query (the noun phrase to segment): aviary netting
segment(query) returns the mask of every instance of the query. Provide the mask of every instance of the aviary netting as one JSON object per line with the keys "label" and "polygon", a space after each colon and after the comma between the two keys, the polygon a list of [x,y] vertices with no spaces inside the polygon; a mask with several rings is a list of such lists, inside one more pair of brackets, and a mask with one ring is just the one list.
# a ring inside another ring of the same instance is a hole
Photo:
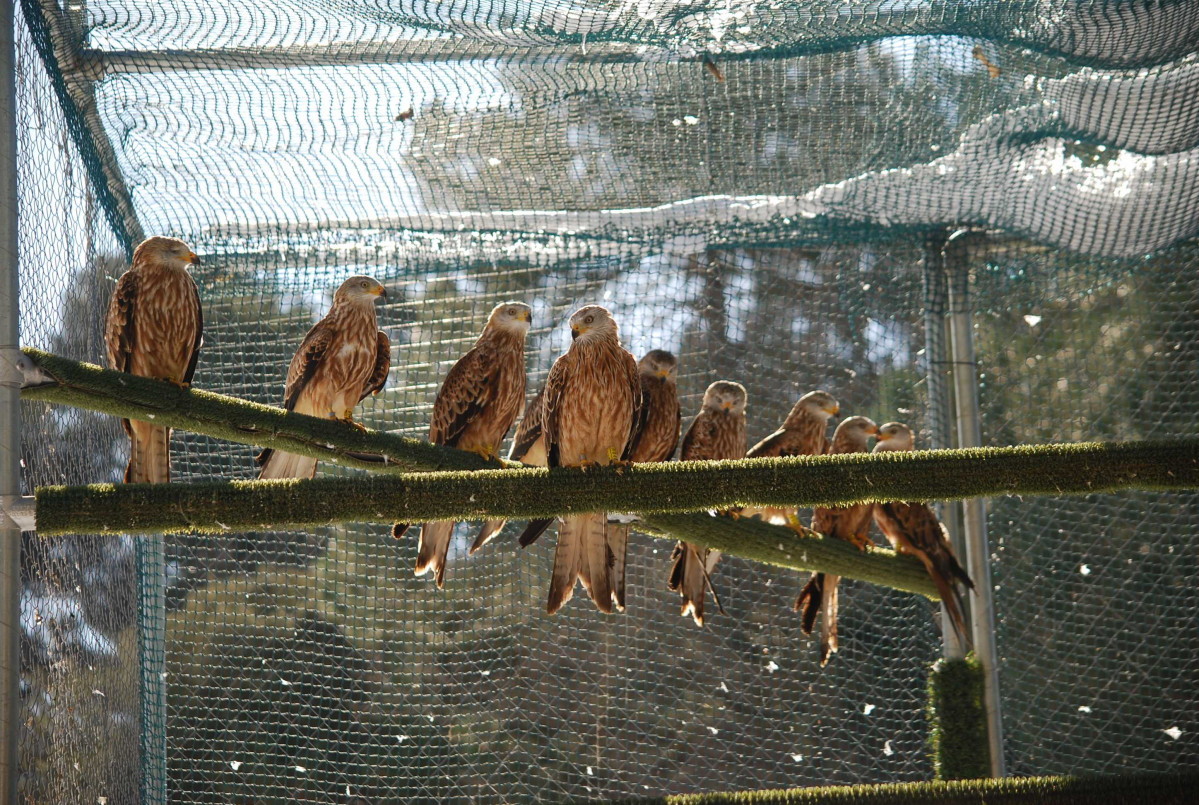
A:
{"label": "aviary netting", "polygon": [[[1193,461],[1199,414],[1199,214],[1199,11],[1190,3],[617,4],[173,4],[21,2],[16,16],[21,344],[63,385],[25,392],[21,445],[25,493],[38,489],[38,533],[23,536],[22,792],[28,801],[478,801],[625,796],[930,778],[927,671],[942,649],[920,568],[890,557],[776,540],[777,530],[693,513],[735,501],[732,481],[803,504],[829,500],[831,477],[862,493],[853,461],[597,473],[479,472],[421,444],[436,388],[499,300],[530,301],[536,323],[526,353],[531,391],[566,345],[565,317],[587,301],[611,307],[634,355],[659,346],[676,353],[685,421],[710,380],[727,376],[748,386],[750,443],[772,430],[800,392],[826,387],[849,412],[913,424],[921,447],[957,447],[955,381],[976,379],[982,446],[1048,445],[960,457],[912,456],[885,477],[901,494],[945,500],[985,493],[992,572],[1007,771],[1018,774],[1170,772],[1195,766],[1199,728],[1193,676],[1199,606]],[[630,613],[603,619],[578,600],[552,620],[542,615],[553,540],[518,553],[513,530],[471,558],[466,528],[456,534],[444,592],[411,575],[416,545],[365,519],[372,500],[388,500],[385,516],[547,515],[560,506],[658,500],[665,489],[679,500],[645,517],[645,530],[706,539],[729,551],[717,579],[725,611],[697,630],[664,585],[670,543],[633,535],[628,569]],[[50,357],[103,364],[103,310],[134,246],[148,233],[181,236],[197,251],[208,337],[191,394],[130,384],[117,396],[103,373]],[[362,272],[384,281],[391,298],[379,318],[393,345],[389,384],[361,410],[376,437],[328,424],[290,433],[276,415],[203,392],[277,406],[288,360],[339,281]],[[124,405],[176,418],[171,490],[78,486],[120,480]],[[227,482],[254,477],[253,446],[299,438],[323,452],[319,498],[281,490],[267,506]],[[841,651],[822,672],[791,608],[804,566],[842,572]],[[171,498],[147,537],[103,533],[110,521]],[[390,471],[351,465],[375,438],[397,446]],[[948,330],[970,326],[976,363],[955,362]],[[1080,472],[1059,479],[1055,469],[1082,456]],[[956,504],[941,513],[959,535]]]}

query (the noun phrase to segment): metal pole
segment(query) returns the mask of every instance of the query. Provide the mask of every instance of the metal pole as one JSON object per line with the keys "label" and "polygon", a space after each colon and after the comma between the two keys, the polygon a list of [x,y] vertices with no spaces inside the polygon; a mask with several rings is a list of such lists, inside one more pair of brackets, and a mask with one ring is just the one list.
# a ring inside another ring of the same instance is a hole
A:
{"label": "metal pole", "polygon": [[[938,232],[926,239],[922,264],[925,340],[926,377],[929,403],[928,417],[931,433],[930,448],[943,449],[953,447],[952,395],[949,379],[952,363],[948,348],[947,327],[948,289],[944,267],[943,252],[947,238],[946,233]],[[950,504],[937,504],[938,515],[950,533],[954,548],[959,556],[965,556],[964,533],[960,507]],[[958,638],[947,610],[942,606],[943,655],[948,659],[963,659],[967,649]]]}
{"label": "metal pole", "polygon": [[15,47],[15,24],[13,0],[0,0],[0,673],[3,679],[0,685],[0,801],[16,804],[18,794],[20,726],[20,611],[21,589],[20,568],[21,530],[6,512],[20,499],[20,388],[22,375],[16,364],[19,357],[17,202]]}
{"label": "metal pole", "polygon": [[[967,571],[976,584],[971,608],[974,648],[984,672],[984,698],[992,777],[1006,776],[998,677],[998,660],[995,636],[994,601],[984,503],[980,497],[962,501],[966,545]],[[951,340],[954,358],[954,378],[959,448],[981,446],[981,431],[977,368],[973,340],[973,321],[969,292],[968,234],[960,230],[949,238],[944,253],[944,263],[947,276]]]}

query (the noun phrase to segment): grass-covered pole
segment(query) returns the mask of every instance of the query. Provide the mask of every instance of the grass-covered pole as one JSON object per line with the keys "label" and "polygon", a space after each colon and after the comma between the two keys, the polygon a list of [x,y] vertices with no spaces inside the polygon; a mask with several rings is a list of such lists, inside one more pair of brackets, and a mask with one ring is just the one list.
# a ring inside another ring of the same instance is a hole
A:
{"label": "grass-covered pole", "polygon": [[929,678],[929,698],[930,740],[936,777],[940,780],[978,779],[991,776],[991,763],[984,703],[984,672],[981,664],[972,654],[962,659],[942,659],[933,664]]}
{"label": "grass-covered pole", "polygon": [[722,509],[749,504],[787,506],[833,505],[882,500],[931,500],[1007,494],[1034,495],[1088,494],[1126,489],[1171,490],[1199,488],[1199,438],[1174,442],[1055,445],[707,462],[672,462],[589,469],[516,469],[442,472],[309,480],[213,482],[169,485],[113,484],[38,488],[35,520],[40,534],[141,532],[148,533],[188,529],[217,533],[228,529],[382,521],[474,520],[492,517],[527,519],[573,513],[616,511],[663,514]]}
{"label": "grass-covered pole", "polygon": [[275,448],[346,466],[369,469],[385,473],[440,470],[470,470],[497,466],[472,453],[439,447],[425,441],[370,430],[362,431],[341,422],[287,412],[282,409],[197,389],[184,389],[173,385],[72,360],[27,347],[22,352],[56,382],[21,389],[21,398],[60,404],[181,429],[239,443]]}

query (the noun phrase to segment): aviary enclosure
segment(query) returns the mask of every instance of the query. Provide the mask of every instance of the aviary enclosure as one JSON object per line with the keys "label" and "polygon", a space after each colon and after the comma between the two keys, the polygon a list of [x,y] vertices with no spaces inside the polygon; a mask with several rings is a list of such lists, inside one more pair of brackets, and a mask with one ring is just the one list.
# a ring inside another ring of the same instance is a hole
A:
{"label": "aviary enclosure", "polygon": [[[1145,441],[1136,454],[1095,447],[1114,474],[1068,450],[1031,451],[1026,465],[987,452],[935,472],[902,463],[878,475],[934,501],[979,589],[970,598],[983,689],[976,739],[993,750],[982,772],[1018,776],[1179,772],[1199,766],[1199,479],[1199,4],[1184,2],[559,2],[506,3],[21,0],[3,31],[15,32],[3,169],[3,389],[5,789],[25,803],[410,802],[602,799],[814,785],[931,780],[929,678],[938,657],[962,654],[918,576],[905,589],[882,550],[865,558],[808,553],[792,532],[721,519],[711,534],[619,473],[597,474],[587,494],[642,507],[627,549],[627,612],[603,616],[581,592],[556,616],[544,613],[554,534],[519,549],[523,518],[570,505],[572,480],[492,496],[514,520],[486,549],[468,554],[482,511],[454,533],[444,589],[414,574],[416,531],[392,538],[393,507],[355,523],[318,507],[353,504],[352,490],[408,481],[325,459],[304,505],[326,524],[291,526],[299,509],[280,504],[249,527],[172,505],[192,485],[255,479],[264,431],[179,419],[171,443],[172,484],[157,502],[160,524],[139,532],[120,507],[87,509],[71,489],[55,512],[48,487],[120,482],[128,449],[111,383],[71,361],[105,365],[104,313],[135,246],[149,234],[181,237],[191,248],[206,328],[191,394],[163,387],[163,416],[178,415],[201,390],[278,407],[290,359],[345,277],[370,274],[388,289],[377,320],[391,342],[387,385],[354,413],[371,430],[424,440],[438,387],[500,301],[521,300],[533,309],[525,356],[531,395],[572,340],[566,319],[586,303],[607,306],[634,356],[659,347],[675,353],[684,430],[714,379],[743,383],[750,445],[768,435],[803,392],[827,389],[847,414],[911,424],[919,449]],[[712,579],[722,607],[697,628],[666,581],[674,535],[726,548]],[[823,669],[791,606],[808,573],[841,561],[840,650]],[[670,481],[701,515],[737,498],[722,471],[769,489],[775,481],[743,466]],[[404,471],[482,467],[433,452],[397,455]],[[467,514],[468,500],[435,486],[422,513]],[[330,424],[338,449],[382,444]],[[411,505],[410,487],[390,487],[389,505]],[[158,392],[131,384],[128,393],[152,408]],[[221,417],[266,416],[216,407]]]}

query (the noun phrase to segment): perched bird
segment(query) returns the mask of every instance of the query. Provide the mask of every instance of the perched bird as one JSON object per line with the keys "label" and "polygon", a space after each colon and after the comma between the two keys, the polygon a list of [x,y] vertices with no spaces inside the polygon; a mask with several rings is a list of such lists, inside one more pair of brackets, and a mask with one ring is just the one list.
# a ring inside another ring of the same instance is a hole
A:
{"label": "perched bird", "polygon": [[[890,502],[875,504],[873,511],[874,520],[896,552],[914,555],[924,564],[938,591],[960,640],[968,647],[971,643],[964,618],[964,600],[957,586],[958,581],[973,591],[974,584],[958,561],[953,551],[948,534],[930,507],[924,503]],[[892,422],[880,426],[874,452],[909,451],[915,449],[912,431],[904,424]]]}
{"label": "perched bird", "polygon": [[[107,311],[105,329],[108,362],[111,368],[136,375],[163,380],[186,387],[193,377],[203,339],[203,318],[197,287],[187,268],[198,261],[197,256],[182,240],[156,236],[143,241],[135,250],[131,266],[119,279]],[[126,483],[164,483],[170,480],[169,444],[171,428],[123,418],[122,423],[130,438],[130,456],[124,477]]]}
{"label": "perched bird", "polygon": [[[285,410],[318,417],[339,419],[353,424],[352,409],[369,394],[377,393],[383,388],[390,366],[390,344],[386,334],[378,330],[374,303],[381,298],[386,299],[385,288],[377,281],[367,276],[351,276],[336,290],[330,311],[309,330],[290,364],[285,384],[284,405]],[[260,453],[256,460],[261,467],[259,479],[310,478],[315,474],[317,459],[267,448]]]}
{"label": "perched bird", "polygon": [[[542,426],[543,400],[545,389],[544,385],[527,404],[510,448],[508,458],[513,461],[519,461],[527,466],[546,467],[546,450]],[[506,521],[502,519],[485,521],[469,551],[472,555],[490,541],[503,527]]]}
{"label": "perched bird", "polygon": [[[543,403],[542,424],[549,467],[587,467],[627,461],[633,430],[639,418],[641,389],[636,360],[620,344],[617,324],[607,309],[592,304],[577,311],[571,317],[572,342],[568,350],[555,361],[547,379]],[[606,613],[613,612],[614,590],[611,573],[613,555],[608,542],[605,513],[561,517],[547,609],[552,615],[572,597],[576,579],[581,578],[597,608]],[[545,521],[532,521],[520,541],[525,546],[545,529]]]}
{"label": "perched bird", "polygon": [[[826,454],[829,444],[826,434],[829,419],[839,413],[838,403],[832,396],[820,389],[803,395],[796,403],[779,429],[751,448],[745,458],[775,457]],[[739,512],[740,516],[758,516],[765,520],[778,524],[789,524],[798,527],[795,510],[775,507],[748,507]]]}
{"label": "perched bird", "polygon": [[[637,364],[641,390],[640,416],[628,449],[628,459],[633,462],[650,462],[667,461],[672,457],[678,444],[681,427],[681,414],[677,389],[677,359],[671,352],[656,349],[648,352]],[[614,600],[618,609],[625,610],[625,569],[630,525],[610,522],[608,526],[608,537],[614,559],[612,574]]]}
{"label": "perched bird", "polygon": [[[822,666],[827,664],[830,655],[838,650],[837,633],[838,588],[839,576],[814,572],[796,600],[795,611],[802,611],[801,626],[805,634],[811,634],[818,613],[823,612],[820,647],[820,661]],[[870,503],[843,507],[816,507],[813,512],[812,529],[828,537],[846,540],[864,551],[870,543],[868,535],[873,507]],[[868,452],[868,437],[878,433],[878,427],[871,419],[861,416],[844,419],[835,430],[829,454]]]}
{"label": "perched bird", "polygon": [[[450,369],[435,401],[428,439],[433,443],[477,453],[485,458],[499,458],[499,447],[520,412],[526,389],[525,358],[525,339],[531,323],[531,308],[524,303],[510,302],[498,305],[492,310],[482,333],[471,349]],[[438,521],[423,524],[414,574],[421,575],[433,570],[438,588],[443,586],[447,551],[455,525],[453,521]]]}
{"label": "perched bird", "polygon": [[[742,458],[746,453],[747,437],[745,413],[746,391],[741,384],[728,381],[716,381],[706,389],[700,410],[684,436],[680,456],[680,460],[724,460]],[[690,613],[697,625],[703,626],[705,589],[712,589],[710,576],[722,554],[718,551],[679,542],[672,553],[673,564],[667,588],[680,594],[684,600],[681,613],[684,617]]]}

